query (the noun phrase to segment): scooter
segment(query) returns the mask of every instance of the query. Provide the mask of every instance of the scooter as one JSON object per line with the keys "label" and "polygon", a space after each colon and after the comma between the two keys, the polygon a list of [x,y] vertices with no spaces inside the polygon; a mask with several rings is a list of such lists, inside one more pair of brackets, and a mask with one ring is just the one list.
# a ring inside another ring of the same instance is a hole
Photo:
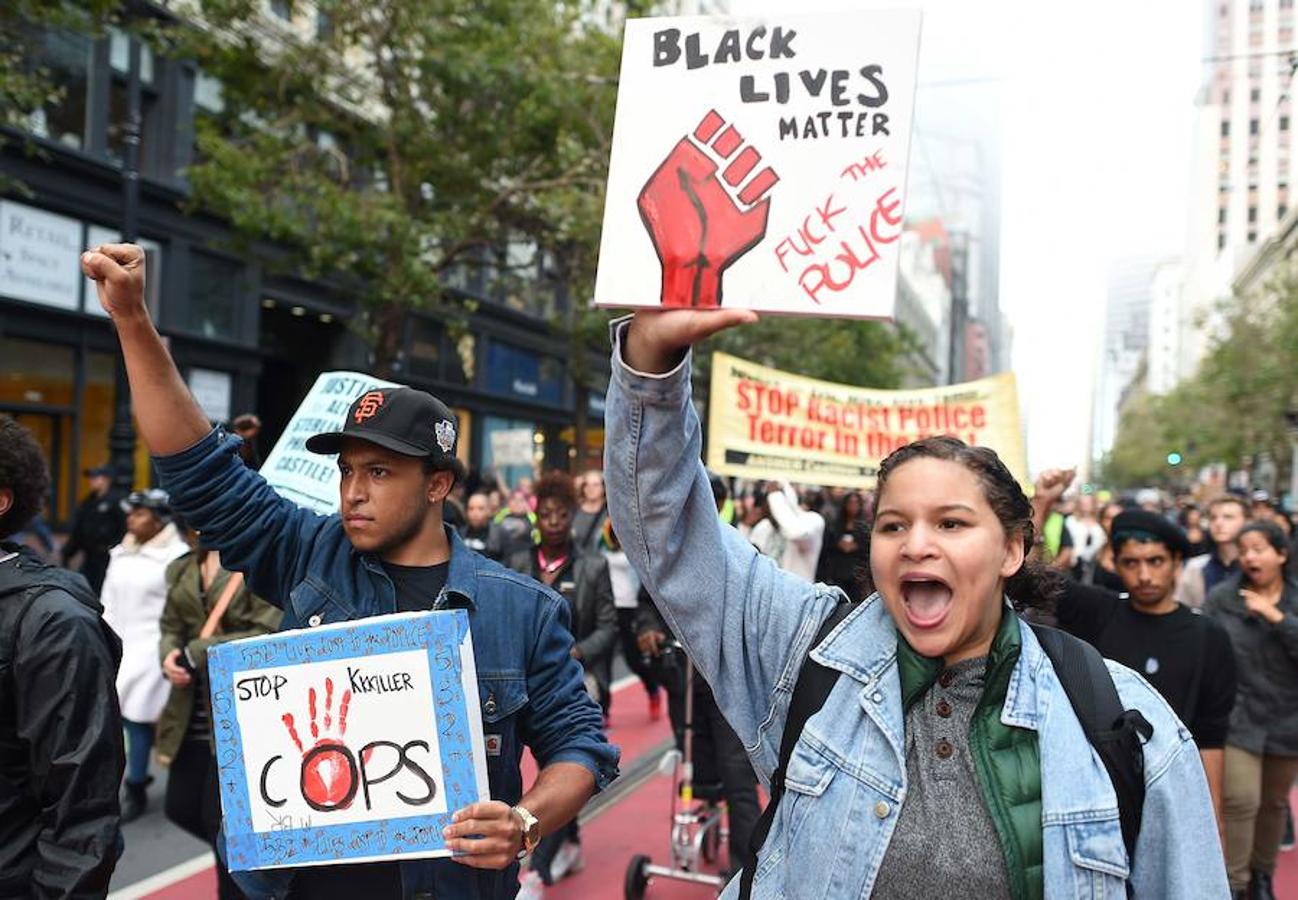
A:
{"label": "scooter", "polygon": [[698,871],[702,862],[711,863],[717,860],[722,842],[729,836],[723,817],[720,784],[695,785],[694,780],[693,751],[694,711],[693,689],[694,667],[678,641],[671,641],[663,646],[664,662],[684,660],[684,725],[683,752],[674,748],[665,755],[659,765],[659,773],[673,777],[671,822],[671,866],[655,865],[648,855],[638,854],[630,859],[625,876],[624,893],[626,900],[643,900],[652,879],[661,878],[711,886],[719,893],[727,882],[721,876]]}

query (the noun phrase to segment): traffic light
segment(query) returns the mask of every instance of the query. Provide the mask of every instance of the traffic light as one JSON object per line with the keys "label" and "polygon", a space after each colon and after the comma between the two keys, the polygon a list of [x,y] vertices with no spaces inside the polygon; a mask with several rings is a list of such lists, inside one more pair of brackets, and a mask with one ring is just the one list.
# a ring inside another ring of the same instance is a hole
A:
{"label": "traffic light", "polygon": [[1180,453],[1173,451],[1168,454],[1166,458],[1168,465],[1173,466],[1179,465],[1182,461],[1182,457]]}

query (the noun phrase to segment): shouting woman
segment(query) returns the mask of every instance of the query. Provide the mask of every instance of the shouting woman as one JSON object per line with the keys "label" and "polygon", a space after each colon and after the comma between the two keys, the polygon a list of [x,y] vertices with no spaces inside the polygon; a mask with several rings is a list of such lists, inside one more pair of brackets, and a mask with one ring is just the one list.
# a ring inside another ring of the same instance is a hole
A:
{"label": "shouting woman", "polygon": [[783,780],[783,794],[751,875],[729,885],[723,897],[788,898],[934,897],[1031,898],[1072,896],[1157,898],[1226,897],[1227,887],[1206,780],[1193,739],[1154,690],[1117,663],[1107,667],[1124,709],[1138,711],[1153,728],[1142,745],[1144,796],[1140,830],[1128,854],[1113,782],[1087,738],[1043,646],[1015,609],[1041,605],[1053,577],[1026,560],[1034,539],[1030,503],[994,452],[949,438],[931,438],[902,448],[881,465],[869,558],[876,593],[856,607],[813,649],[813,638],[844,597],[839,589],[809,583],[777,567],[718,521],[700,456],[700,424],[690,398],[689,347],[718,330],[756,318],[750,311],[644,313],[614,323],[613,381],[607,400],[606,475],[614,524],[665,619],[695,661],[764,780],[775,770],[793,686],[809,657],[838,676],[823,705],[797,734]]}

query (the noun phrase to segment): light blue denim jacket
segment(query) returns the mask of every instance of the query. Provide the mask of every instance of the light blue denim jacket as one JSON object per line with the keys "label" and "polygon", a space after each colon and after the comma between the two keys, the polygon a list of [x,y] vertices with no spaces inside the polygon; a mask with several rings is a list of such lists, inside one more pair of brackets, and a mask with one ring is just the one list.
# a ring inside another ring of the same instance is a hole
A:
{"label": "light blue denim jacket", "polygon": [[[660,378],[636,373],[620,361],[625,319],[613,323],[613,378],[607,400],[605,474],[613,524],[626,553],[669,624],[715,692],[718,704],[744,743],[760,779],[767,782],[775,766],[790,695],[815,632],[841,595],[838,589],[808,583],[783,571],[718,519],[709,482],[701,462],[700,421],[690,399],[689,360]],[[1155,729],[1144,749],[1146,798],[1134,867],[1129,863],[1121,832],[1115,793],[1102,763],[1087,741],[1051,665],[1030,628],[1023,626],[1021,652],[1008,688],[1001,721],[1038,732],[1041,766],[1045,898],[1126,898],[1129,878],[1135,898],[1227,898],[1229,891],[1206,779],[1193,738],[1160,696],[1141,677],[1114,662],[1108,664],[1125,707],[1139,709]],[[754,900],[868,898],[907,793],[902,710],[894,625],[877,593],[854,611],[811,654],[818,662],[843,673],[821,711],[809,720],[788,766],[785,795],[757,865]],[[722,897],[739,895],[736,879]]]}

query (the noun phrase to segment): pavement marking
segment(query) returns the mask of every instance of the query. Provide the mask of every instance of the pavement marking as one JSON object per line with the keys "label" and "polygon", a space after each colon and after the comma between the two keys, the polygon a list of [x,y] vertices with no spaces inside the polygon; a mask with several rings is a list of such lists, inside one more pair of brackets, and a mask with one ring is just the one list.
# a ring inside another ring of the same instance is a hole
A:
{"label": "pavement marking", "polygon": [[639,675],[629,674],[613,682],[610,688],[610,693],[617,693],[623,689],[628,687],[640,681]]}
{"label": "pavement marking", "polygon": [[161,890],[214,866],[213,856],[210,850],[109,894],[107,900],[137,900],[157,891]]}

